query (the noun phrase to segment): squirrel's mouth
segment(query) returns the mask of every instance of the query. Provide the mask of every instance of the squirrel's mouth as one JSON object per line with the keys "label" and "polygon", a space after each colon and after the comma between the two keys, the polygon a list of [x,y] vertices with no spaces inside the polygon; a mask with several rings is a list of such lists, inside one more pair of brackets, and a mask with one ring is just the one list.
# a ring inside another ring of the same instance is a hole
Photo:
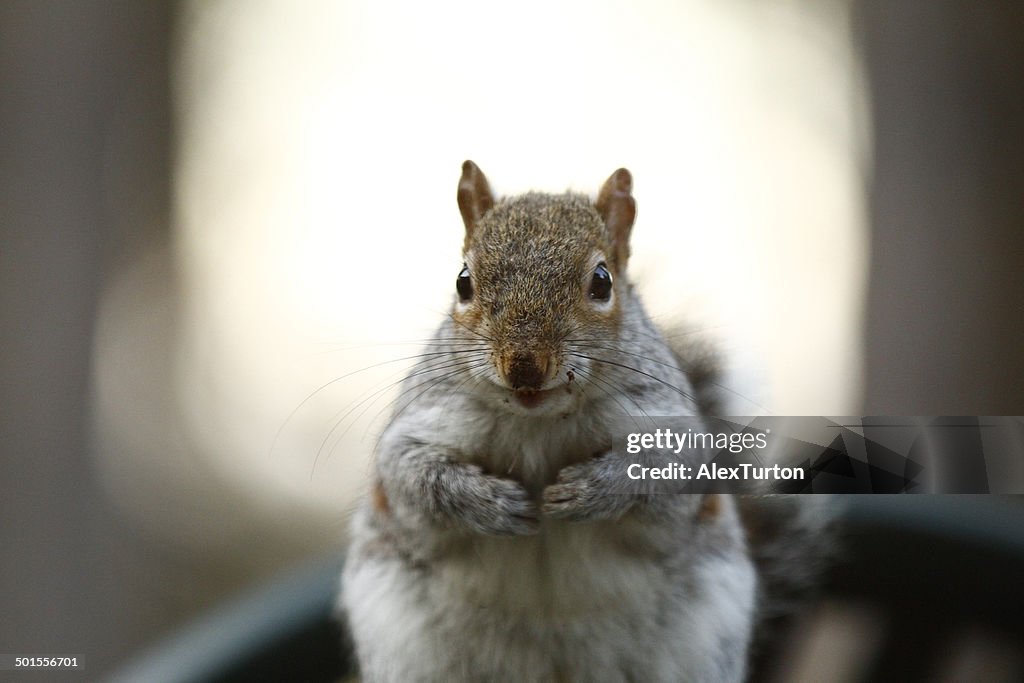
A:
{"label": "squirrel's mouth", "polygon": [[512,393],[519,404],[528,409],[536,407],[541,404],[552,394],[553,390],[517,389]]}
{"label": "squirrel's mouth", "polygon": [[569,385],[564,386],[558,386],[544,390],[539,390],[522,388],[513,390],[512,394],[518,404],[525,408],[530,409],[536,408],[558,393],[573,393]]}

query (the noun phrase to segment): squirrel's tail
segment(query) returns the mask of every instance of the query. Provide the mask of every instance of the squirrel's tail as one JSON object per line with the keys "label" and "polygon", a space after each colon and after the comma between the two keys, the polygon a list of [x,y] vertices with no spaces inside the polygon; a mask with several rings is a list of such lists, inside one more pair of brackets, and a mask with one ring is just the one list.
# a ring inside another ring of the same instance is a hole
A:
{"label": "squirrel's tail", "polygon": [[747,534],[748,543],[760,580],[759,610],[762,620],[770,620],[789,615],[804,602],[812,592],[835,549],[835,522],[834,499],[828,495],[799,494],[737,496],[741,518]]}
{"label": "squirrel's tail", "polygon": [[725,406],[721,383],[722,371],[721,357],[712,341],[685,333],[674,339],[669,336],[669,346],[680,368],[686,375],[692,387],[699,414],[706,416],[720,415]]}
{"label": "squirrel's tail", "polygon": [[757,680],[757,672],[763,670],[764,663],[780,650],[791,630],[795,617],[816,595],[823,573],[836,551],[836,514],[834,497],[823,495],[789,495],[737,496],[741,519],[746,530],[750,552],[758,574],[758,613],[753,636],[751,670],[754,675],[750,680]]}
{"label": "squirrel's tail", "polygon": [[[762,661],[768,659],[786,637],[795,615],[814,598],[824,570],[836,553],[837,519],[835,497],[820,495],[775,495],[737,496],[739,511],[747,535],[749,551],[758,573],[758,611],[753,640],[752,680],[756,680]],[[713,343],[684,334],[685,343],[669,343],[680,367],[689,376],[701,415],[719,416],[726,403],[721,382],[721,358]]]}

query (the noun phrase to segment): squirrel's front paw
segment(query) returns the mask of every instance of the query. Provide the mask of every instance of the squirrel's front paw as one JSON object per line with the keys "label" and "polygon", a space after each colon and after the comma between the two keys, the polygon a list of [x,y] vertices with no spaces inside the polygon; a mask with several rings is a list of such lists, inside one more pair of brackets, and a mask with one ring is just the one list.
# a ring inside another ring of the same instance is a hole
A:
{"label": "squirrel's front paw", "polygon": [[535,504],[524,487],[518,482],[483,473],[474,466],[468,466],[463,488],[465,495],[453,507],[453,513],[467,526],[477,532],[494,535],[522,535],[536,533],[539,527],[539,517]]}
{"label": "squirrel's front paw", "polygon": [[606,454],[584,463],[567,467],[559,472],[556,482],[543,491],[542,513],[553,517],[579,521],[619,518],[632,504],[632,497],[622,492],[614,492],[613,479],[615,472],[611,456]]}

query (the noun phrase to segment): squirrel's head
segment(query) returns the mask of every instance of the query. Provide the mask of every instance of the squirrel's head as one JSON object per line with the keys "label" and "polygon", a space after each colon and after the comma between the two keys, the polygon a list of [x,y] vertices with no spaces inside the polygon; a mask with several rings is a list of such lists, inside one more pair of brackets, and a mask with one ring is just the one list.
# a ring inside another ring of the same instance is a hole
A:
{"label": "squirrel's head", "polygon": [[595,347],[616,341],[622,317],[622,300],[627,295],[625,269],[629,254],[629,238],[635,215],[635,202],[631,195],[632,177],[626,169],[617,170],[607,179],[594,204],[584,195],[568,193],[560,195],[530,193],[496,201],[484,174],[472,161],[465,161],[458,189],[458,203],[465,226],[464,264],[456,280],[456,300],[452,316],[459,334],[487,349],[490,362],[485,364],[486,378],[497,395],[517,412],[541,413],[570,411],[585,398],[581,385],[601,382],[590,358]]}

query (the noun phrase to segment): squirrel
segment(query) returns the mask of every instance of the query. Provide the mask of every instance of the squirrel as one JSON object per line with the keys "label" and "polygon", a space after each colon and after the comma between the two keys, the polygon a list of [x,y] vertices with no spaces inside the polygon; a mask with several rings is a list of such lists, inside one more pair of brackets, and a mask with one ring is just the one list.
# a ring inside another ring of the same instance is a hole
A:
{"label": "squirrel", "polygon": [[[762,571],[777,556],[801,565],[798,538],[814,539],[823,522],[796,502],[743,500],[728,494],[649,495],[624,488],[620,457],[612,448],[609,424],[624,414],[696,416],[700,402],[685,363],[650,320],[626,273],[636,209],[630,172],[620,168],[607,179],[593,203],[586,195],[529,193],[497,200],[482,170],[466,160],[456,194],[466,234],[452,309],[404,382],[392,417],[378,441],[370,494],[354,515],[339,604],[349,628],[362,678],[365,682],[460,681],[745,681],[758,615],[777,618],[764,591],[786,592],[790,570]],[[771,515],[773,508],[809,531],[800,537]]]}

